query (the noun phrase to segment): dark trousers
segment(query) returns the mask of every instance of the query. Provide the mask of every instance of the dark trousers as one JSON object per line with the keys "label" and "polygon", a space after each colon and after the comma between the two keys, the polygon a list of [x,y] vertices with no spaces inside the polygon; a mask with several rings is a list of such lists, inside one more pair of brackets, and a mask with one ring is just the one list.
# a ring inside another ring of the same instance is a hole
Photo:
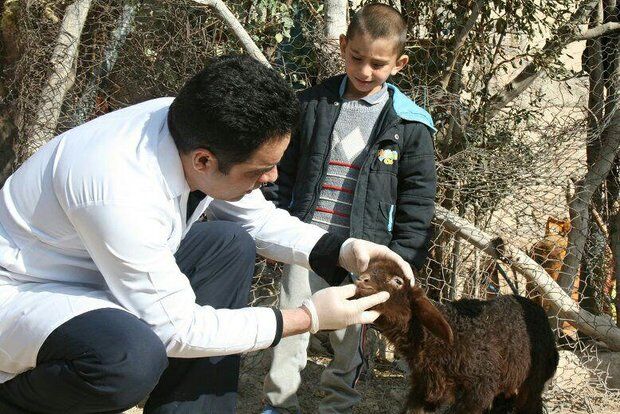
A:
{"label": "dark trousers", "polygon": [[[150,395],[144,410],[145,414],[234,413],[236,409],[240,356],[236,355],[193,359],[167,358],[163,343],[146,324],[128,313],[117,309],[98,309],[75,317],[54,330],[46,340],[38,353],[37,366],[0,385],[0,414],[48,413],[68,414],[91,413],[119,413],[135,405],[146,396]],[[181,244],[176,256],[179,267],[189,279],[196,294],[198,304],[222,308],[240,308],[247,305],[255,259],[255,246],[250,236],[236,224],[224,222],[196,223]]]}

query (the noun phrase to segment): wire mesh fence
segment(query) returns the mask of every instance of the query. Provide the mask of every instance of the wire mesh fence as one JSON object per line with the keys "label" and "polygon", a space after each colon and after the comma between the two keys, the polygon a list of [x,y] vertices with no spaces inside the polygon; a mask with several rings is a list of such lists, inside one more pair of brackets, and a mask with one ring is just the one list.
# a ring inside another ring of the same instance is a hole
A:
{"label": "wire mesh fence", "polygon": [[[398,1],[409,26],[409,65],[391,81],[432,114],[438,130],[435,139],[439,184],[436,205],[466,220],[475,230],[467,237],[443,218],[434,220],[434,240],[420,280],[431,298],[442,301],[469,298],[490,299],[498,295],[516,293],[534,298],[547,310],[563,357],[554,384],[545,396],[550,412],[598,412],[620,410],[620,395],[610,387],[609,370],[602,355],[609,348],[618,351],[618,309],[617,280],[620,217],[617,152],[620,120],[618,115],[619,41],[617,31],[587,39],[589,29],[618,21],[618,7],[614,1],[482,2],[431,1],[416,2]],[[4,1],[3,30],[13,33],[4,54],[13,58],[2,74],[8,91],[2,101],[13,108],[19,133],[13,145],[16,166],[53,135],[105,113],[151,98],[174,95],[186,79],[203,67],[211,56],[243,51],[239,41],[210,10],[191,1]],[[314,0],[242,0],[226,2],[273,66],[297,89],[308,87],[342,70],[340,60],[323,35],[323,2]],[[251,300],[252,305],[275,305],[281,267],[259,260]],[[372,357],[377,374],[392,372],[403,377],[392,363],[399,358],[375,333]],[[509,244],[534,261],[523,264],[500,248]],[[79,30],[79,9],[68,23],[69,6],[85,8],[83,28]],[[367,391],[377,398],[388,396],[391,390],[368,386]],[[595,318],[589,319],[568,311],[571,302]],[[495,244],[476,245],[472,239],[489,235]],[[549,293],[556,282],[568,303]],[[546,278],[534,280],[526,268],[543,271]],[[246,360],[251,370],[264,362]],[[352,8],[366,2],[348,2]],[[65,73],[52,82],[53,73]]]}

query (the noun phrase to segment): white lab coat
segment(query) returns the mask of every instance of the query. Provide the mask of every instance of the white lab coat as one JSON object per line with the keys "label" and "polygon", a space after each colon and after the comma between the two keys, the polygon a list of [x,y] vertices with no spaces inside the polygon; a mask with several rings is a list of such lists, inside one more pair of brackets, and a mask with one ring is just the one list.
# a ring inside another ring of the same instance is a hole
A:
{"label": "white lab coat", "polygon": [[173,256],[191,225],[206,211],[209,218],[238,221],[255,240],[259,253],[270,258],[307,267],[311,249],[325,232],[317,227],[303,223],[266,201],[258,190],[235,202],[225,202],[206,197],[198,206],[189,221],[185,218],[189,191],[178,152],[168,131],[166,117],[172,98],[161,98],[116,111],[68,131],[46,144],[7,180],[0,193],[0,383],[35,366],[37,353],[47,336],[58,326],[79,314],[98,308],[120,308],[132,313],[150,325],[163,342],[170,357],[201,357],[236,353],[269,347],[276,335],[275,312],[269,308],[219,309],[197,305],[188,280],[180,271]]}

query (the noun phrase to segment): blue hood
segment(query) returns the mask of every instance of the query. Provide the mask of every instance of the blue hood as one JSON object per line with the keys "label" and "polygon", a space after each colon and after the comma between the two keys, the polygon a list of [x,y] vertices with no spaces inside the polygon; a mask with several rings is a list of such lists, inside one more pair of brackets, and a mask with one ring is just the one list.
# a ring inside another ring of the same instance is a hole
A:
{"label": "blue hood", "polygon": [[435,132],[437,131],[434,125],[431,115],[425,110],[416,104],[408,97],[404,94],[395,86],[387,82],[387,87],[393,91],[393,108],[398,116],[405,120],[419,122],[430,128]]}

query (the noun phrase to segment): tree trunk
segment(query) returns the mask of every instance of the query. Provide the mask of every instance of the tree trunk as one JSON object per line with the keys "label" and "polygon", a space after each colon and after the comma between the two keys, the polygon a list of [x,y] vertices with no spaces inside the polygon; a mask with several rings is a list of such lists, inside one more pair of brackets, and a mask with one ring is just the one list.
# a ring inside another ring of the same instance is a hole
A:
{"label": "tree trunk", "polygon": [[[616,314],[616,323],[620,328],[620,201],[617,194],[618,184],[616,181],[615,188],[615,198],[614,202],[611,206],[611,212],[609,221],[610,239],[613,266],[612,271],[615,278],[615,300],[614,302]],[[618,159],[616,159],[616,164],[614,170],[614,175],[617,180],[619,176],[618,171],[620,167],[618,164]]]}
{"label": "tree trunk", "polygon": [[[610,244],[613,266],[611,270],[615,283],[615,298],[616,322],[620,327],[620,159],[616,157],[613,169],[607,178],[607,209],[609,213]],[[609,34],[602,37],[603,57],[603,73],[607,94],[605,109],[607,116],[611,116],[613,110],[618,110],[618,101],[620,97],[620,34]],[[609,23],[617,23],[620,19],[617,0],[604,0],[604,22]]]}
{"label": "tree trunk", "polygon": [[339,38],[341,34],[345,34],[347,30],[348,14],[348,0],[325,0],[325,21],[324,34],[331,47],[337,47]]}
{"label": "tree trunk", "polygon": [[341,71],[342,66],[340,57],[339,40],[341,34],[346,34],[348,22],[348,0],[325,0],[324,7],[324,32],[325,40],[320,48],[319,52],[321,63],[319,74],[319,80],[324,79]]}
{"label": "tree trunk", "polygon": [[589,219],[589,206],[593,195],[597,189],[606,178],[612,168],[620,146],[620,111],[615,110],[613,116],[601,134],[602,147],[598,158],[592,165],[584,177],[575,184],[575,192],[569,204],[569,212],[571,220],[571,229],[568,235],[569,239],[567,253],[562,268],[559,284],[566,292],[570,292],[577,274],[586,241]]}
{"label": "tree trunk", "polygon": [[12,172],[12,166],[14,165],[15,155],[13,148],[14,142],[17,136],[17,129],[13,117],[14,112],[12,106],[12,102],[7,101],[8,95],[8,90],[7,81],[12,75],[11,71],[5,69],[13,66],[19,56],[19,49],[16,37],[17,35],[16,18],[17,3],[12,3],[10,7],[6,7],[3,1],[0,10],[0,19],[1,23],[0,30],[0,65],[3,69],[0,73],[0,187],[3,185],[5,180]]}
{"label": "tree trunk", "polygon": [[[601,39],[596,38],[587,41],[585,56],[585,69],[589,75],[588,127],[586,147],[587,169],[589,170],[598,157],[601,146],[600,136],[604,114],[605,95],[604,90]],[[601,252],[601,233],[594,223],[587,224],[589,231],[582,258],[580,282],[581,305],[591,313],[598,313],[597,298],[597,287],[603,268],[602,263],[604,259],[605,247],[604,238]],[[603,6],[601,1],[591,14],[589,28],[600,26],[603,22]],[[594,193],[592,200],[593,207],[596,211],[600,211],[602,204],[602,191],[599,187]]]}
{"label": "tree trunk", "polygon": [[103,79],[105,79],[112,70],[116,62],[120,50],[133,26],[133,21],[139,6],[135,1],[130,1],[125,4],[112,32],[110,42],[106,45],[102,62],[93,72],[93,76],[85,87],[83,92],[74,108],[73,112],[69,117],[73,126],[76,126],[88,121],[92,114],[96,103],[96,97],[100,89],[100,85]]}

